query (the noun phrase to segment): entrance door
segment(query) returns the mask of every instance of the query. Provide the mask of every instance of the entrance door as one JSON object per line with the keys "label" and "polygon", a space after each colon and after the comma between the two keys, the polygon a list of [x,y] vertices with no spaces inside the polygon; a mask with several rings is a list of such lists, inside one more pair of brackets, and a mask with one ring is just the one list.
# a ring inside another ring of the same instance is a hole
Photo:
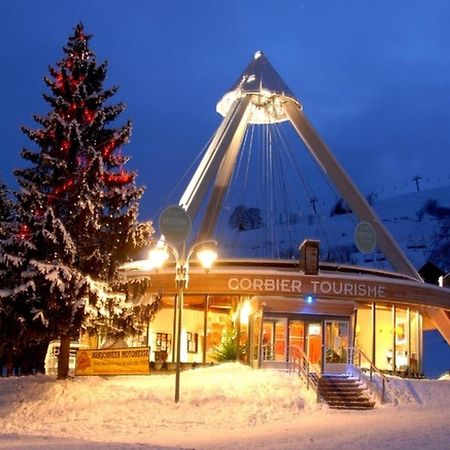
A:
{"label": "entrance door", "polygon": [[327,320],[325,323],[325,356],[324,373],[345,373],[347,370],[347,355],[349,344],[349,320]]}
{"label": "entrance door", "polygon": [[289,326],[288,324],[289,330],[288,337],[289,341],[288,346],[288,356],[291,354],[295,356],[301,353],[305,352],[305,325],[304,321],[296,320],[289,320]]}
{"label": "entrance door", "polygon": [[308,322],[307,325],[307,331],[306,354],[312,365],[312,369],[317,373],[321,373],[322,351],[322,322]]}
{"label": "entrance door", "polygon": [[263,361],[274,361],[285,362],[287,361],[286,350],[287,320],[285,319],[275,319],[265,318],[263,322],[262,341],[262,357]]}

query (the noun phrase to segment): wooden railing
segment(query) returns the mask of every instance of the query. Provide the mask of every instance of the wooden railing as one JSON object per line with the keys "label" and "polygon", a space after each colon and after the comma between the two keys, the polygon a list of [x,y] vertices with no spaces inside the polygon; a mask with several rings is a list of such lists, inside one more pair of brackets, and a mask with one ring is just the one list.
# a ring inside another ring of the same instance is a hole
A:
{"label": "wooden railing", "polygon": [[[363,352],[361,350],[354,347],[348,347],[347,360],[348,366],[353,369],[353,375],[365,381],[369,388],[370,392],[378,396],[381,403],[385,403],[386,399],[386,384],[389,380],[375,365],[371,359]],[[378,375],[381,381],[381,389],[374,381],[373,374],[375,373]],[[364,371],[361,365],[366,365],[365,370],[369,370],[369,376]]]}

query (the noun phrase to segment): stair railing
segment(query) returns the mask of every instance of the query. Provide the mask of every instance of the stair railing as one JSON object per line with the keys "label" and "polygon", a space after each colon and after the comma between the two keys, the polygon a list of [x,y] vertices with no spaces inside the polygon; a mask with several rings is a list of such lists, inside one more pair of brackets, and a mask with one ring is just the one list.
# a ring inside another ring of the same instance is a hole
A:
{"label": "stair railing", "polygon": [[[347,362],[353,369],[357,369],[355,374],[360,379],[364,380],[368,386],[371,393],[375,393],[379,398],[381,403],[385,403],[386,397],[386,384],[389,380],[375,365],[371,359],[363,352],[359,349],[354,347],[349,347],[347,354]],[[374,372],[381,378],[381,391],[378,385],[374,382],[373,377]],[[365,374],[361,367],[363,363],[368,364],[369,376]]]}
{"label": "stair railing", "polygon": [[301,348],[296,346],[287,346],[288,358],[288,367],[289,373],[297,372],[299,376],[303,378],[306,383],[306,386],[308,390],[311,388],[316,392],[317,396],[317,401],[319,401],[319,393],[318,384],[320,376],[320,373],[318,373],[313,369],[313,365],[309,359]]}

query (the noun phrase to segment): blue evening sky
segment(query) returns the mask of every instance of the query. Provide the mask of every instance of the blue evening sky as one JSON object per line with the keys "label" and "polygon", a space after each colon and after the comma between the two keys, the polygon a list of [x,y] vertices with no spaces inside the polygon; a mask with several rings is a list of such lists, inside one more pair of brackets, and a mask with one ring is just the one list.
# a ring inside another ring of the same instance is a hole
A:
{"label": "blue evening sky", "polygon": [[381,186],[410,180],[416,175],[441,177],[450,183],[450,3],[446,0],[379,0],[375,2],[356,0],[221,0],[77,0],[1,0],[0,33],[1,49],[0,92],[1,96],[0,121],[1,177],[14,188],[12,169],[25,165],[19,154],[21,147],[30,145],[18,127],[23,124],[33,125],[32,113],[46,114],[47,106],[40,95],[47,90],[42,79],[48,68],[62,57],[62,48],[77,22],[83,21],[87,32],[94,35],[90,45],[99,62],[107,58],[109,63],[107,86],[118,85],[120,89],[114,100],[126,102],[128,108],[121,116],[119,123],[131,118],[134,126],[132,141],[122,151],[133,158],[129,166],[139,171],[138,183],[148,187],[141,205],[142,218],[150,218],[157,212],[177,181],[185,172],[220,123],[221,118],[215,111],[216,103],[245,68],[256,50],[262,50],[286,83],[302,102],[307,116],[364,193]]}

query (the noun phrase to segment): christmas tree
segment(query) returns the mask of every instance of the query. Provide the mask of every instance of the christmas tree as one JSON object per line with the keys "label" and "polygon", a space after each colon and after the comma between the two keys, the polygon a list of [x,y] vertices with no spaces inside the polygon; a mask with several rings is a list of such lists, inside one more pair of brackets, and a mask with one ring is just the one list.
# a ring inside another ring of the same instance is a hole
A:
{"label": "christmas tree", "polygon": [[39,351],[39,344],[47,333],[47,327],[40,319],[42,315],[42,308],[36,288],[40,284],[35,282],[37,274],[30,266],[30,258],[35,251],[35,247],[29,240],[29,227],[20,221],[16,208],[10,197],[5,185],[1,184],[0,189],[0,312],[0,356],[7,369],[7,374],[11,375],[13,371],[13,365],[20,366],[22,373],[29,373],[32,367],[39,366],[33,358]]}
{"label": "christmas tree", "polygon": [[[39,146],[38,151],[23,149],[22,157],[31,163],[29,168],[14,171],[21,188],[18,197],[21,225],[29,236],[34,251],[29,259],[32,274],[39,279],[39,289],[48,290],[51,294],[43,308],[43,321],[47,321],[49,330],[61,338],[60,365],[57,378],[67,377],[67,365],[61,362],[67,360],[71,337],[77,337],[87,310],[96,310],[87,326],[93,327],[103,318],[102,311],[106,311],[105,301],[114,314],[105,314],[115,330],[128,324],[130,320],[120,321],[121,315],[129,316],[135,310],[132,304],[123,301],[123,297],[99,295],[98,282],[110,287],[117,279],[117,268],[147,243],[152,230],[150,225],[138,222],[138,203],[144,191],[135,184],[136,174],[123,168],[129,159],[122,154],[122,146],[128,142],[131,134],[131,122],[117,128],[109,126],[126,107],[123,103],[110,105],[107,101],[116,93],[117,88],[104,89],[107,63],[97,64],[94,53],[89,48],[90,36],[85,34],[83,24],[78,24],[64,49],[64,58],[48,70],[51,76],[44,78],[52,94],[43,94],[51,109],[45,116],[34,116],[38,129],[23,128],[24,133]],[[151,317],[157,307],[156,303],[150,307],[144,320]]]}

